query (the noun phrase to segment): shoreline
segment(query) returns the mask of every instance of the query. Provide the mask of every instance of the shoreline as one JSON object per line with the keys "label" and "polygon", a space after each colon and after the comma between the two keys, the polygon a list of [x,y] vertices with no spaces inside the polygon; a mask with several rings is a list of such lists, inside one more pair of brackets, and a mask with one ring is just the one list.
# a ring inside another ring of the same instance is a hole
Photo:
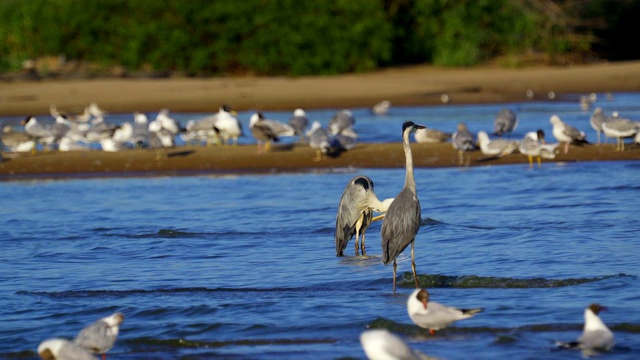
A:
{"label": "shoreline", "polygon": [[[292,110],[299,107],[308,109],[327,108],[370,107],[382,100],[389,100],[395,106],[442,104],[441,95],[446,94],[452,104],[493,103],[548,100],[547,94],[552,91],[559,97],[568,94],[588,94],[592,92],[640,92],[640,61],[631,61],[564,67],[533,67],[517,69],[510,68],[484,67],[450,69],[424,65],[387,69],[371,73],[318,77],[249,77],[138,79],[127,78],[117,79],[19,81],[0,82],[0,116],[25,116],[29,114],[48,114],[50,105],[54,104],[62,111],[71,114],[81,113],[88,104],[95,102],[110,113],[151,112],[166,108],[174,112],[215,112],[223,104],[229,104],[236,110]],[[528,90],[534,93],[533,99],[526,96]]]}

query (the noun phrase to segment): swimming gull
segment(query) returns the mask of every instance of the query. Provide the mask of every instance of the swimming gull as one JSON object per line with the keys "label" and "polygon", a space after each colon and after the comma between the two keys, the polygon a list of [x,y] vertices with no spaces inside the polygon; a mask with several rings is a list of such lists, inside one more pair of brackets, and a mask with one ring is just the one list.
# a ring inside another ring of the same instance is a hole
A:
{"label": "swimming gull", "polygon": [[433,358],[419,351],[410,348],[401,338],[385,329],[372,329],[363,331],[360,336],[360,341],[366,356],[370,360],[428,360]]}
{"label": "swimming gull", "polygon": [[102,354],[102,358],[106,360],[106,354],[114,345],[119,333],[119,326],[124,320],[124,315],[121,313],[115,313],[99,320],[81,330],[74,340],[75,344],[94,354]]}
{"label": "swimming gull", "polygon": [[605,324],[599,316],[600,312],[607,308],[595,303],[589,305],[584,312],[584,318],[585,320],[582,334],[576,341],[567,343],[558,341],[555,345],[565,349],[581,349],[586,356],[593,355],[599,351],[609,351],[614,345],[614,335],[610,329]]}
{"label": "swimming gull", "polygon": [[461,309],[441,304],[437,302],[429,301],[430,295],[427,289],[415,289],[408,298],[407,303],[407,308],[409,316],[414,323],[420,327],[428,329],[432,335],[438,330],[444,329],[456,321],[470,318],[484,309],[480,308],[466,309]]}
{"label": "swimming gull", "polygon": [[37,350],[39,357],[43,360],[96,360],[98,359],[86,350],[72,342],[59,338],[51,338],[40,343]]}

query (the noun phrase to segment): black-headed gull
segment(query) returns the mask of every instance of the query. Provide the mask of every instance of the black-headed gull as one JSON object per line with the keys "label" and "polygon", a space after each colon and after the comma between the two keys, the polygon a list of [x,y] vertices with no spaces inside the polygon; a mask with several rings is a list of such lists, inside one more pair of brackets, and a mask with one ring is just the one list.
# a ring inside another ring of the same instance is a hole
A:
{"label": "black-headed gull", "polygon": [[408,298],[407,303],[407,308],[409,316],[414,323],[419,326],[430,330],[430,334],[435,334],[435,331],[445,328],[456,321],[470,318],[483,310],[482,308],[464,309],[460,309],[448,306],[435,302],[429,301],[429,292],[425,289],[415,289]]}
{"label": "black-headed gull", "polygon": [[360,336],[360,341],[366,355],[369,360],[420,360],[435,359],[408,346],[401,338],[385,329],[375,329],[362,332]]}
{"label": "black-headed gull", "polygon": [[576,341],[568,343],[562,342],[555,343],[562,348],[580,349],[584,351],[593,351],[595,350],[608,351],[614,346],[614,336],[611,330],[604,323],[599,316],[600,311],[606,310],[606,308],[596,303],[590,305],[585,309],[584,314],[585,319],[583,333]]}
{"label": "black-headed gull", "polygon": [[37,350],[39,357],[43,360],[98,360],[92,354],[75,344],[64,339],[58,338],[53,338],[41,342]]}
{"label": "black-headed gull", "polygon": [[120,313],[115,313],[107,317],[101,319],[86,327],[82,330],[80,332],[74,340],[74,343],[92,353],[97,354],[102,354],[102,358],[106,360],[106,352],[112,348],[116,340],[119,333],[119,326],[124,320],[124,315]]}

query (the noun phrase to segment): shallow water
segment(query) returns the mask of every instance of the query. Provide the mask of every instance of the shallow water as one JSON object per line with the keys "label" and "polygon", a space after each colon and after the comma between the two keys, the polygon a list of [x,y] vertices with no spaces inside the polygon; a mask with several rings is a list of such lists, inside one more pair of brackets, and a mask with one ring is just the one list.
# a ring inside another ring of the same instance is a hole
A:
{"label": "shallow water", "polygon": [[[401,335],[414,348],[443,359],[541,358],[552,359],[581,358],[579,352],[553,351],[553,340],[573,340],[580,335],[584,308],[594,301],[610,308],[601,317],[614,330],[617,345],[606,358],[635,359],[640,358],[640,257],[638,232],[640,228],[640,162],[595,162],[587,163],[546,163],[531,170],[526,164],[455,169],[416,169],[416,180],[424,221],[416,240],[416,262],[421,284],[429,288],[434,301],[461,307],[483,307],[485,311],[434,336],[413,325],[406,312],[406,297],[413,290],[409,250],[397,258],[401,286],[395,296],[391,290],[392,267],[381,264],[380,223],[374,223],[367,233],[367,257],[353,257],[353,239],[342,258],[336,258],[333,234],[338,201],[347,182],[358,173],[373,178],[379,198],[395,197],[404,182],[404,169],[344,169],[304,174],[41,180],[0,182],[0,245],[0,358],[34,358],[39,341],[52,337],[72,338],[85,325],[119,310],[126,316],[117,345],[108,353],[111,359],[203,359],[216,358],[297,359],[365,358],[357,337],[366,328],[384,327]],[[397,108],[387,117],[366,116],[366,109],[356,109],[357,130],[366,141],[397,141],[401,122],[409,118],[445,129],[464,119],[472,130],[492,130],[492,118],[502,105]],[[512,104],[522,120],[514,138],[542,125],[550,135],[549,113],[556,112],[594,137],[588,125],[589,114],[580,111],[576,101]],[[616,94],[614,101],[603,105],[629,115],[639,112],[638,94]],[[331,117],[332,110],[310,111],[310,115]],[[178,114],[183,120],[194,114]]]}
{"label": "shallow water", "polygon": [[[416,178],[425,220],[416,240],[416,261],[421,283],[430,288],[434,300],[461,307],[484,307],[486,311],[433,337],[411,324],[404,305],[412,284],[409,251],[399,257],[399,274],[405,277],[396,296],[391,293],[391,267],[382,265],[378,222],[368,230],[368,257],[353,257],[352,241],[343,258],[335,258],[333,228],[337,206],[343,187],[355,172],[228,177],[213,176],[5,182],[0,187],[4,205],[1,219],[0,292],[0,356],[32,359],[39,342],[52,336],[72,338],[85,324],[119,310],[126,315],[117,344],[110,353],[113,358],[318,358],[364,358],[357,337],[366,327],[385,327],[404,336],[416,349],[441,358],[566,358],[566,352],[551,352],[553,340],[571,340],[580,335],[583,308],[594,301],[610,308],[601,316],[614,330],[618,344],[610,357],[631,359],[640,356],[640,287],[637,282],[640,269],[638,205],[640,162],[549,164],[534,170],[522,165],[461,169],[417,169]],[[374,179],[379,197],[394,197],[402,185],[404,169],[374,170],[358,170]]]}

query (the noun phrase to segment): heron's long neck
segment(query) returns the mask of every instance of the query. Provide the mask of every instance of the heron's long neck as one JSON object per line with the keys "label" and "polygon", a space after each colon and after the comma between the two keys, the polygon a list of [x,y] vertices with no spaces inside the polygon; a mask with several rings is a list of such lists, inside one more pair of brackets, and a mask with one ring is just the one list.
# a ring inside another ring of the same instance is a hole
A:
{"label": "heron's long neck", "polygon": [[416,190],[413,167],[413,162],[412,153],[410,145],[409,136],[410,131],[405,131],[403,135],[403,145],[405,154],[406,164],[406,175],[404,187],[413,190],[414,194]]}

